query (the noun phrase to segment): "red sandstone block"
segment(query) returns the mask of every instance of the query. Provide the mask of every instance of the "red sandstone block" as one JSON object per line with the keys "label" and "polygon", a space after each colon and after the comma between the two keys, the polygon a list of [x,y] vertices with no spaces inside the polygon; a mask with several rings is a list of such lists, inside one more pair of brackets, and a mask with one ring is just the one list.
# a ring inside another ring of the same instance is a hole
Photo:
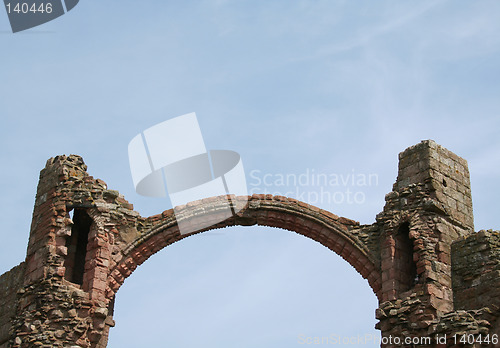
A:
{"label": "red sandstone block", "polygon": [[133,259],[135,263],[139,257],[140,258],[141,253],[140,252],[137,247],[137,249],[134,249],[131,253],[130,255]]}
{"label": "red sandstone block", "polygon": [[106,182],[104,182],[104,181],[100,179],[96,179],[96,183],[105,188],[106,190],[107,186]]}
{"label": "red sandstone block", "polygon": [[363,263],[367,270],[369,270],[370,273],[376,269],[375,265],[372,262],[372,261],[366,258],[364,260],[363,258]]}
{"label": "red sandstone block", "polygon": [[145,242],[146,247],[147,245],[147,251],[148,249],[149,253],[154,253],[156,248],[158,248],[158,242],[149,240]]}
{"label": "red sandstone block", "polygon": [[105,290],[95,289],[90,289],[90,291],[89,291],[91,299],[95,301],[100,301],[104,302],[106,299]]}
{"label": "red sandstone block", "polygon": [[84,274],[83,283],[85,284],[89,284],[93,278],[94,275],[93,272],[87,272]]}
{"label": "red sandstone block", "polygon": [[390,279],[382,283],[382,288],[384,291],[387,290],[391,290],[396,288],[396,280],[392,279]]}
{"label": "red sandstone block", "polygon": [[416,263],[418,262],[420,257],[419,253],[413,253],[413,262]]}
{"label": "red sandstone block", "polygon": [[346,240],[343,238],[338,238],[337,243],[339,247],[343,249],[346,243]]}
{"label": "red sandstone block", "polygon": [[309,205],[309,209],[315,212],[319,212],[318,213],[320,212],[320,208],[317,207],[313,205]]}
{"label": "red sandstone block", "polygon": [[45,278],[45,277],[47,273],[47,267],[41,267],[39,268],[38,268],[32,272],[33,279],[40,279]]}
{"label": "red sandstone block", "polygon": [[362,274],[361,269],[361,264],[352,251],[350,254],[346,256],[346,260],[358,271],[358,273]]}
{"label": "red sandstone block", "polygon": [[375,293],[380,300],[380,295],[379,293],[381,289],[381,287],[380,283],[375,280],[375,278],[368,277],[368,281],[372,288]]}
{"label": "red sandstone block", "polygon": [[64,267],[57,267],[56,270],[56,274],[61,277],[64,277],[66,268]]}
{"label": "red sandstone block", "polygon": [[451,259],[449,254],[445,252],[440,252],[442,253],[438,253],[438,261],[447,264],[451,262]]}
{"label": "red sandstone block", "polygon": [[109,301],[106,301],[106,304],[109,305],[110,301],[115,295],[115,290],[111,289],[111,286],[108,286],[105,293],[106,299]]}
{"label": "red sandstone block", "polygon": [[423,239],[417,239],[413,241],[414,247],[414,249],[418,251],[419,250],[423,250],[425,248]]}
{"label": "red sandstone block", "polygon": [[83,177],[83,181],[86,183],[93,183],[94,181],[94,180],[93,176],[88,175]]}
{"label": "red sandstone block", "polygon": [[317,240],[322,244],[326,246],[340,256],[343,248],[338,244],[338,240],[336,239],[330,238],[330,237],[325,240],[325,238],[321,235],[320,235]]}
{"label": "red sandstone block", "polygon": [[344,217],[339,217],[338,221],[342,224],[347,225],[359,225],[359,222],[349,219],[348,219]]}
{"label": "red sandstone block", "polygon": [[310,220],[305,220],[304,224],[304,228],[305,227],[312,230],[314,227],[318,227],[316,223],[314,221]]}
{"label": "red sandstone block", "polygon": [[289,230],[294,229],[296,224],[294,216],[288,215],[289,216],[285,216],[284,221],[285,221],[284,228],[289,229]]}
{"label": "red sandstone block", "polygon": [[163,245],[168,245],[169,237],[170,237],[167,230],[163,230],[155,235],[159,236],[158,237],[158,243],[162,244]]}
{"label": "red sandstone block", "polygon": [[64,202],[56,202],[54,205],[54,209],[59,212],[61,211],[65,212],[66,210],[66,203]]}
{"label": "red sandstone block", "polygon": [[331,230],[325,227],[322,227],[321,230],[318,231],[318,236],[321,235],[325,236],[327,239],[331,239],[334,242],[336,242],[336,239]]}
{"label": "red sandstone block", "polygon": [[389,259],[393,257],[396,250],[396,248],[389,246],[384,246],[386,247],[382,247],[380,251],[380,255],[382,256],[382,260],[387,259]]}
{"label": "red sandstone block", "polygon": [[443,289],[443,300],[448,301],[453,301],[453,294],[451,289]]}
{"label": "red sandstone block", "polygon": [[161,243],[158,243],[154,244],[151,248],[151,250],[153,254],[157,252],[162,249],[163,249],[164,245],[160,244]]}
{"label": "red sandstone block", "polygon": [[379,283],[381,283],[385,280],[387,280],[388,279],[383,279],[383,275],[382,275],[378,272],[374,270],[375,271],[371,271],[368,275],[368,279],[373,279]]}
{"label": "red sandstone block", "polygon": [[[310,229],[310,234],[309,234],[311,238],[314,238],[314,236],[317,236],[323,228],[324,227],[318,224],[313,224]],[[291,226],[294,227],[294,225]]]}
{"label": "red sandstone block", "polygon": [[280,220],[281,218],[280,213],[275,211],[269,211],[267,215],[268,219]]}
{"label": "red sandstone block", "polygon": [[437,298],[436,297],[431,295],[430,299],[430,303],[432,307],[433,307],[437,310],[443,313],[447,313],[452,311],[453,310],[453,306],[450,302]]}
{"label": "red sandstone block", "polygon": [[111,257],[111,250],[109,249],[110,245],[108,243],[107,246],[102,248],[98,249],[98,255],[97,257],[102,260],[109,260]]}
{"label": "red sandstone block", "polygon": [[298,227],[299,228],[300,228],[305,225],[305,219],[301,217],[297,217],[296,220],[296,224]]}
{"label": "red sandstone block", "polygon": [[365,270],[365,265],[364,263],[366,260],[365,256],[361,253],[360,254],[359,250],[354,247],[354,248],[350,256],[350,262],[352,262],[352,264],[356,266],[360,273],[363,273],[360,271]]}
{"label": "red sandstone block", "polygon": [[427,284],[425,284],[424,290],[427,294],[435,296],[440,299],[444,299],[442,298],[444,297],[442,289],[440,289],[433,284],[431,283]]}
{"label": "red sandstone block", "polygon": [[298,206],[309,209],[310,205],[306,203],[301,201],[297,201]]}
{"label": "red sandstone block", "polygon": [[174,211],[173,209],[170,209],[166,210],[162,212],[162,216],[165,218],[168,217],[172,217],[174,215]]}
{"label": "red sandstone block", "polygon": [[140,252],[138,253],[147,253],[149,249],[149,246],[145,243],[143,241],[143,244],[139,245],[136,250]]}
{"label": "red sandstone block", "polygon": [[136,261],[137,264],[140,265],[147,260],[147,259],[150,255],[150,252],[148,251],[146,251],[142,253],[135,253],[133,256],[133,257]]}
{"label": "red sandstone block", "polygon": [[106,287],[106,282],[100,279],[98,279],[94,278],[90,283],[90,288],[94,290],[98,290],[103,291],[103,294]]}
{"label": "red sandstone block", "polygon": [[67,247],[63,246],[58,246],[56,250],[57,254],[59,255],[66,256],[67,254]]}
{"label": "red sandstone block", "polygon": [[110,289],[114,291],[115,293],[120,288],[121,284],[112,278],[111,278],[107,280],[109,281],[108,282]]}
{"label": "red sandstone block", "polygon": [[419,260],[419,262],[417,264],[417,274],[421,274],[425,272],[427,270],[427,266],[421,261],[423,260]]}
{"label": "red sandstone block", "polygon": [[108,277],[108,273],[106,269],[101,267],[99,267],[98,269],[97,267],[95,274],[95,278],[99,279],[100,280],[106,281]]}
{"label": "red sandstone block", "polygon": [[395,300],[396,298],[396,290],[392,290],[384,291],[382,285],[382,296],[383,294],[384,301],[388,301]]}
{"label": "red sandstone block", "polygon": [[321,209],[320,208],[320,213],[325,216],[334,220],[338,220],[339,218],[338,216],[328,211]]}
{"label": "red sandstone block", "polygon": [[180,235],[180,231],[178,225],[173,225],[175,226],[170,227],[167,232],[170,235],[175,237],[176,238]]}
{"label": "red sandstone block", "polygon": [[45,202],[37,207],[36,209],[37,215],[42,216],[47,215],[45,214],[50,213],[52,214],[56,213],[55,209],[53,207],[53,203],[51,202]]}
{"label": "red sandstone block", "polygon": [[86,257],[89,259],[95,259],[97,258],[99,253],[99,249],[95,248],[88,247],[87,249],[87,253]]}
{"label": "red sandstone block", "polygon": [[115,279],[118,283],[123,283],[123,282],[126,277],[122,273],[117,270],[116,270],[112,272],[111,277]]}
{"label": "red sandstone block", "polygon": [[[361,271],[361,273],[363,277],[364,278],[368,280],[370,280],[370,277],[374,277],[371,275],[374,273],[373,271],[366,268],[362,268]],[[372,280],[373,282],[373,279]]]}
{"label": "red sandstone block", "polygon": [[102,248],[106,247],[109,248],[109,244],[107,240],[106,241],[105,236],[99,235],[99,237],[95,239],[96,243],[97,246]]}
{"label": "red sandstone block", "polygon": [[365,279],[367,279],[369,274],[365,268],[361,267],[358,271],[361,276]]}
{"label": "red sandstone block", "polygon": [[164,241],[164,237],[160,234],[158,233],[150,237],[148,242],[152,244],[162,243]]}
{"label": "red sandstone block", "polygon": [[353,244],[347,243],[346,242],[343,248],[343,254],[346,255],[350,255],[353,251],[354,249],[352,245]]}
{"label": "red sandstone block", "polygon": [[162,219],[163,217],[163,215],[161,214],[158,214],[151,216],[147,218],[148,220],[153,221],[157,221]]}
{"label": "red sandstone block", "polygon": [[[125,264],[121,264],[117,266],[113,272],[119,272],[125,276],[126,277],[131,273],[126,265]],[[128,273],[129,271],[130,273]]]}
{"label": "red sandstone block", "polygon": [[388,278],[393,280],[395,279],[399,279],[401,275],[401,271],[400,270],[393,267],[391,267],[386,273],[388,274]]}

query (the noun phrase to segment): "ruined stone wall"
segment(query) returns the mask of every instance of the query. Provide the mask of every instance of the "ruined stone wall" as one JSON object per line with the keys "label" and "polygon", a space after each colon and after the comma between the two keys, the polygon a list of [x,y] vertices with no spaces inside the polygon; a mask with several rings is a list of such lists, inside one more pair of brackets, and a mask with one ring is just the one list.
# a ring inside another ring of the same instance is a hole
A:
{"label": "ruined stone wall", "polygon": [[[226,220],[217,217],[222,202],[227,202],[227,197],[213,197],[190,203],[184,208],[178,207],[179,214],[174,215],[172,209],[148,218],[141,217],[117,191],[109,190],[104,182],[89,175],[81,157],[72,155],[52,157],[41,172],[35,203],[26,259],[26,270],[21,288],[13,302],[17,304],[15,317],[11,322],[11,333],[10,348],[39,346],[54,347],[76,346],[102,348],[106,347],[109,328],[114,326],[113,311],[115,293],[131,273],[152,255],[167,246],[193,234],[216,228],[238,225],[262,225],[281,228],[297,232],[319,242],[345,258],[363,277],[367,278],[375,293],[381,288],[377,257],[363,240],[358,239],[363,229],[356,222],[291,198],[268,195],[231,197],[232,204],[245,204],[238,214]],[[180,235],[176,219],[184,219],[193,226],[204,225],[204,221],[213,219],[215,224],[187,235]]]}
{"label": "ruined stone wall", "polygon": [[0,348],[7,348],[11,336],[9,332],[10,331],[12,322],[16,315],[17,295],[18,290],[22,287],[24,279],[25,268],[25,264],[22,263],[0,276]]}
{"label": "ruined stone wall", "polygon": [[[262,225],[290,230],[317,241],[342,257],[367,279],[379,301],[376,317],[383,337],[426,337],[435,339],[433,344],[421,345],[435,347],[437,337],[447,337],[446,346],[454,346],[453,335],[487,335],[500,333],[500,233],[492,231],[473,232],[473,221],[469,174],[466,161],[432,141],[424,141],[400,153],[398,177],[392,191],[385,196],[386,204],[372,225],[364,225],[291,198],[269,195],[229,196],[231,203],[238,213],[223,221],[219,217],[222,202],[227,203],[227,197],[211,197],[176,208],[181,213],[174,215],[172,209],[148,218],[141,217],[118,191],[108,189],[104,182],[89,175],[81,156],[58,156],[49,160],[40,174],[26,258],[25,262],[0,277],[0,348],[52,347],[105,348],[110,328],[114,326],[113,313],[115,295],[126,279],[153,254],[172,244],[192,235],[213,229],[239,225]],[[194,226],[193,233],[179,234],[178,220]],[[383,344],[384,347],[398,347],[402,344]],[[205,221],[213,221],[213,226],[206,227]]]}
{"label": "ruined stone wall", "polygon": [[500,309],[500,292],[490,291],[493,289],[500,289],[500,232],[491,230],[487,231],[482,231],[468,236],[456,242],[452,246],[452,258],[454,301],[455,309],[479,309],[485,307],[489,307],[494,310]]}
{"label": "ruined stone wall", "polygon": [[425,184],[426,189],[429,193],[429,197],[435,202],[435,209],[440,209],[447,214],[454,223],[462,227],[464,231],[472,232],[474,230],[471,189],[470,186],[470,176],[467,161],[431,140],[427,140],[411,147],[399,154],[399,166],[398,177],[393,189],[396,192],[413,184]]}
{"label": "ruined stone wall", "polygon": [[[103,273],[101,269],[106,269],[105,263],[110,253],[109,247],[112,230],[111,226],[107,232],[99,222],[103,214],[96,213],[98,203],[102,205],[111,204],[116,212],[113,216],[120,216],[119,212],[122,207],[127,210],[131,207],[116,191],[107,190],[105,183],[88,175],[86,166],[80,156],[58,156],[47,161],[47,165],[41,172],[36,197],[26,259],[26,273],[23,280],[23,285],[17,295],[17,314],[12,323],[12,334],[11,347],[65,347],[69,346],[88,347],[106,347],[108,328],[114,325],[112,317],[107,313],[113,309],[105,294],[107,273]],[[89,227],[83,252],[85,282],[73,282],[67,279],[73,265],[68,258],[69,250],[68,240],[77,230],[73,229],[74,223],[69,215],[72,210],[79,210],[89,215],[93,222]]]}
{"label": "ruined stone wall", "polygon": [[[445,346],[455,346],[454,338],[470,335],[484,335],[494,333],[493,322],[496,316],[488,306],[495,306],[487,302],[500,294],[498,287],[491,282],[480,287],[490,296],[482,300],[481,305],[473,306],[470,299],[473,283],[482,281],[475,272],[482,274],[482,264],[476,263],[470,266],[471,275],[452,268],[459,264],[464,265],[470,257],[476,258],[479,247],[471,242],[481,235],[473,234],[473,221],[469,174],[466,161],[432,141],[424,141],[400,153],[398,177],[392,192],[387,195],[384,211],[376,217],[381,229],[381,242],[382,300],[375,316],[381,321],[376,325],[386,337],[427,337],[434,343],[426,346],[435,346],[439,337],[446,337]],[[466,255],[454,255],[461,246],[451,247],[461,239],[469,240],[471,247]],[[464,280],[454,279],[457,272],[461,273]],[[490,253],[488,261],[493,263],[496,256]],[[401,346],[397,344],[386,344],[386,348]],[[452,258],[462,260],[452,265]],[[414,281],[407,277],[406,273],[411,273]],[[415,263],[409,268],[409,259]]]}
{"label": "ruined stone wall", "polygon": [[[432,141],[424,141],[407,149],[399,155],[399,164],[398,177],[392,192],[386,195],[386,204],[382,213],[376,216],[382,230],[382,284],[383,300],[395,300],[407,297],[407,292],[417,292],[422,290],[428,295],[433,307],[442,314],[453,310],[453,302],[451,274],[451,246],[454,241],[473,232],[472,203],[469,173],[466,161]],[[414,263],[414,284],[409,284],[405,274],[412,269],[402,264],[406,253]],[[401,228],[406,224],[408,242],[402,243]],[[403,244],[408,244],[404,251]]]}

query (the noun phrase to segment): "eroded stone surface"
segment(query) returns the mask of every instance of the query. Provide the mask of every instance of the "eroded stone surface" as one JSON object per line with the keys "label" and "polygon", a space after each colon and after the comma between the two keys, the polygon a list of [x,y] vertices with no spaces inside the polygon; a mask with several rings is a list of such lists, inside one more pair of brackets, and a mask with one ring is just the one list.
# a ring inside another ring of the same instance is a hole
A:
{"label": "eroded stone surface", "polygon": [[[349,262],[368,282],[379,300],[380,306],[376,313],[382,335],[396,337],[448,337],[447,346],[453,346],[452,336],[457,334],[490,335],[500,333],[499,311],[500,305],[500,233],[493,231],[474,233],[470,184],[467,162],[432,141],[424,141],[400,153],[398,177],[392,192],[386,195],[385,207],[372,225],[364,225],[291,198],[268,195],[255,195],[248,197],[230,197],[232,204],[242,210],[236,215],[220,223],[220,214],[227,197],[214,197],[191,203],[178,209],[177,219],[185,219],[197,232],[181,236],[172,209],[148,218],[141,217],[118,191],[108,189],[104,182],[89,175],[81,156],[58,156],[49,160],[40,175],[26,259],[23,263],[0,277],[0,347],[106,347],[109,329],[114,326],[113,316],[114,296],[127,277],[152,255],[169,245],[195,234],[216,228],[257,225],[286,229],[306,236],[326,246]],[[197,230],[205,221],[214,221],[212,226]]]}

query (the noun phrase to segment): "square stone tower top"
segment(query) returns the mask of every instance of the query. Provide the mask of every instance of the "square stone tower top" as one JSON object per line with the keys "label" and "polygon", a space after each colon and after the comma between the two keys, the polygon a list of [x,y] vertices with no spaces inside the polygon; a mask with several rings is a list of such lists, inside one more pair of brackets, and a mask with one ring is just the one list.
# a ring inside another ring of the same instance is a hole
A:
{"label": "square stone tower top", "polygon": [[470,183],[470,176],[467,161],[441,146],[432,140],[425,140],[418,144],[410,147],[399,154],[399,164],[398,177],[393,190],[398,191],[412,184],[424,184],[431,197],[445,207],[447,212],[453,220],[472,232],[474,231],[472,201]]}

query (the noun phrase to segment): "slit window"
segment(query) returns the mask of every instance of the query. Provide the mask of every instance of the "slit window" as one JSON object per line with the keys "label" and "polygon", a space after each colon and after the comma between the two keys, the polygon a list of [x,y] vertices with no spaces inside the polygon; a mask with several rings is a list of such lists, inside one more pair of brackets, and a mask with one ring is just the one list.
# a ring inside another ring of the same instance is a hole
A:
{"label": "slit window", "polygon": [[73,225],[71,231],[71,235],[66,239],[67,255],[64,265],[66,269],[65,274],[65,279],[76,284],[83,285],[83,276],[84,274],[88,240],[91,226],[93,221],[84,209],[75,209],[73,215]]}
{"label": "slit window", "polygon": [[404,222],[398,229],[395,240],[395,267],[399,280],[399,291],[404,292],[413,288],[417,281],[417,270],[416,265],[413,259],[414,244],[409,235],[410,230],[408,222]]}

